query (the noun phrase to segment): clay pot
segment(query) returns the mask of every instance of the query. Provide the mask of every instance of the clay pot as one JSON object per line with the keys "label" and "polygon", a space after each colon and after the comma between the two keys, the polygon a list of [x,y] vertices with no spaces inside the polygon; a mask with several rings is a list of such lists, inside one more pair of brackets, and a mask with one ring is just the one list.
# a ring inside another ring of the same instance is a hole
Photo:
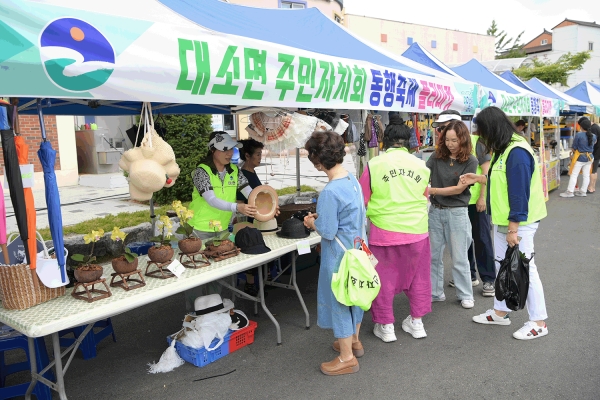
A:
{"label": "clay pot", "polygon": [[164,263],[171,260],[174,254],[174,250],[171,246],[167,246],[163,245],[164,246],[157,247],[153,246],[149,248],[148,252],[148,256],[152,262],[160,263]]}
{"label": "clay pot", "polygon": [[202,240],[198,238],[185,238],[187,239],[180,240],[178,243],[179,248],[183,254],[190,254],[198,252],[201,249],[202,245]]}
{"label": "clay pot", "polygon": [[87,266],[80,267],[74,270],[74,275],[76,280],[81,283],[86,283],[93,282],[99,279],[103,275],[103,270],[102,266],[98,265],[89,265]]}
{"label": "clay pot", "polygon": [[119,274],[123,274],[135,271],[138,266],[138,258],[135,258],[133,262],[128,262],[124,256],[122,256],[112,260],[112,266],[115,272]]}
{"label": "clay pot", "polygon": [[222,240],[219,246],[214,246],[211,242],[207,244],[206,245],[206,250],[213,253],[222,253],[230,251],[234,249],[235,249],[235,245],[231,240],[225,239],[227,240]]}

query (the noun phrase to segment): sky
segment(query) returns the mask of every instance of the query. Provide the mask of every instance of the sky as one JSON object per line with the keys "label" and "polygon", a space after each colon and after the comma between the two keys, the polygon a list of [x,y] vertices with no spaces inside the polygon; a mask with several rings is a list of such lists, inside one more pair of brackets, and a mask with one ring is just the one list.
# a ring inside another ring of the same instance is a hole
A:
{"label": "sky", "polygon": [[583,21],[600,23],[600,0],[578,0],[574,1],[556,0],[504,0],[500,1],[480,0],[421,0],[417,1],[395,0],[344,0],[344,5],[347,13],[400,21],[462,31],[485,34],[494,19],[499,29],[507,32],[510,37],[515,37],[524,30],[525,32],[521,38],[521,43],[526,43],[542,33],[544,29],[550,30],[566,18]]}

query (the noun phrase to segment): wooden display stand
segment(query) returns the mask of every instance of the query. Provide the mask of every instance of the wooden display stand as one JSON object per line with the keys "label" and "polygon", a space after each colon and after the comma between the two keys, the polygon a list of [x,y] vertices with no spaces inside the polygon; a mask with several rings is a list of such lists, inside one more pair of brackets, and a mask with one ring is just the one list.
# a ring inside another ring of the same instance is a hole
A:
{"label": "wooden display stand", "polygon": [[[149,261],[146,268],[145,275],[151,277],[162,279],[166,279],[171,278],[176,276],[169,270],[165,268],[172,263],[171,259],[169,261],[162,263],[158,263],[153,261]],[[148,271],[151,265],[156,265],[157,269],[153,271]]]}
{"label": "wooden display stand", "polygon": [[[188,254],[180,252],[179,255],[179,259],[182,265],[186,268],[196,269],[208,266],[212,264],[210,262],[201,250],[197,252]],[[198,255],[200,258],[198,261],[196,258]],[[184,257],[188,259],[184,262]]]}
{"label": "wooden display stand", "polygon": [[[85,283],[77,282],[76,281],[72,293],[72,297],[86,301],[89,303],[106,298],[111,296],[112,294],[104,278],[91,282]],[[95,289],[93,285],[102,284],[105,286],[106,290],[99,289]],[[82,285],[84,290],[77,292],[77,289]]]}
{"label": "wooden display stand", "polygon": [[[139,269],[128,273],[120,274],[115,272],[111,274],[112,278],[110,284],[111,287],[120,287],[127,291],[142,287],[146,285],[140,270]],[[121,280],[115,281],[118,276]],[[139,275],[139,279],[134,276]],[[134,283],[134,284],[130,286],[130,283]]]}

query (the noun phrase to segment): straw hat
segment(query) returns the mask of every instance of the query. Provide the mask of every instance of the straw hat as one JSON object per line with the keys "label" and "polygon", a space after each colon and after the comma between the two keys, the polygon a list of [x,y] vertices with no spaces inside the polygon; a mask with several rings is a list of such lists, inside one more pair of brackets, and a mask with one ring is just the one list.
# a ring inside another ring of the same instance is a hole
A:
{"label": "straw hat", "polygon": [[256,218],[254,221],[254,227],[259,230],[260,230],[263,235],[271,235],[276,233],[279,229],[277,222],[275,218],[272,218],[271,220],[264,222],[258,221]]}
{"label": "straw hat", "polygon": [[278,202],[278,196],[275,190],[271,187],[267,185],[260,185],[253,189],[248,198],[248,205],[257,207],[257,212],[254,218],[260,221],[265,222],[270,220],[274,217],[277,210]]}

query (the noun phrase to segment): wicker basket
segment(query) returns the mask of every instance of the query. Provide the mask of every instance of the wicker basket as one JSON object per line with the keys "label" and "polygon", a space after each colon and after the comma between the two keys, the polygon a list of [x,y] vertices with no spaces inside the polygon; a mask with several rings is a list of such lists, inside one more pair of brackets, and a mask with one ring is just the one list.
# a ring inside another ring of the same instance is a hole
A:
{"label": "wicker basket", "polygon": [[13,310],[24,310],[63,295],[65,294],[65,287],[51,288],[46,287],[39,279],[35,270],[31,270],[28,264],[19,264],[17,265],[0,265],[0,298],[3,308]]}

